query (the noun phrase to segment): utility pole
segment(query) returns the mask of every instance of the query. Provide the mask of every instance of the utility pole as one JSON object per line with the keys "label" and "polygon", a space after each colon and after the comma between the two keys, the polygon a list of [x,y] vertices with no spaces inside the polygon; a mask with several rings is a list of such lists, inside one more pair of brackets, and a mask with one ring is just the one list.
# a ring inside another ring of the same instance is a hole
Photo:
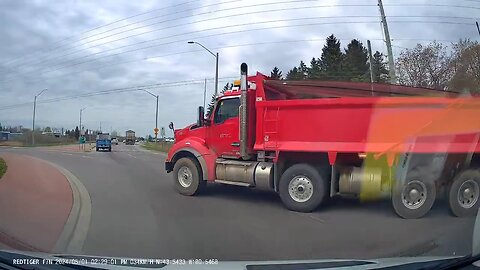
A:
{"label": "utility pole", "polygon": [[155,129],[157,132],[155,132],[155,143],[157,143],[158,134],[158,101],[159,97],[158,95],[154,96],[156,97],[156,118],[155,123],[156,121],[155,128]]}
{"label": "utility pole", "polygon": [[380,11],[382,24],[384,32],[387,49],[389,67],[389,71],[390,83],[395,84],[396,84],[396,78],[394,61],[392,48],[390,36],[389,32],[386,18],[383,6],[382,0],[378,0],[378,4]]}
{"label": "utility pole", "polygon": [[85,107],[81,109],[80,110],[79,128],[79,132],[81,133],[82,127],[82,112],[87,108]]}
{"label": "utility pole", "polygon": [[371,88],[371,92],[372,96],[374,95],[373,92],[374,72],[373,74],[373,59],[372,55],[371,44],[370,40],[367,40],[367,46],[369,58],[369,62],[370,76]]}
{"label": "utility pole", "polygon": [[216,56],[216,66],[215,83],[215,97],[218,97],[218,76],[219,60],[219,54],[217,51]]}
{"label": "utility pole", "polygon": [[43,92],[47,90],[48,89],[43,89],[43,90],[36,95],[35,94],[34,101],[33,114],[32,131],[32,145],[36,144],[35,143],[35,135],[34,137],[35,131],[35,124],[36,108],[36,103],[37,97],[39,97]]}
{"label": "utility pole", "polygon": [[206,105],[206,99],[207,83],[207,79],[205,78],[204,86],[204,90],[203,103],[203,104],[204,109]]}

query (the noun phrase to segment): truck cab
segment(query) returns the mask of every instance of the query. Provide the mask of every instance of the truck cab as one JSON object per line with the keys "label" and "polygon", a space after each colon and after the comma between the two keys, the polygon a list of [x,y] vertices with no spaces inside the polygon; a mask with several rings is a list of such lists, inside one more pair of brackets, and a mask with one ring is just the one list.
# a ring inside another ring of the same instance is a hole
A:
{"label": "truck cab", "polygon": [[[277,192],[286,208],[293,211],[308,212],[313,211],[331,197],[353,197],[365,201],[380,199],[390,199],[396,213],[403,218],[418,218],[427,214],[434,204],[437,194],[445,193],[452,213],[457,216],[475,215],[480,204],[480,123],[470,116],[480,114],[480,99],[461,96],[455,92],[393,85],[347,82],[303,81],[285,81],[271,80],[262,74],[248,77],[246,64],[242,64],[240,85],[217,98],[212,114],[204,117],[204,108],[199,106],[197,122],[182,129],[174,130],[175,142],[169,152],[165,162],[165,171],[173,173],[174,187],[181,194],[191,196],[201,192],[209,182],[249,187]],[[169,128],[174,129],[172,122]]]}
{"label": "truck cab", "polygon": [[112,144],[111,139],[109,133],[100,133],[102,134],[97,134],[96,141],[96,151],[105,150],[111,152],[112,148]]}

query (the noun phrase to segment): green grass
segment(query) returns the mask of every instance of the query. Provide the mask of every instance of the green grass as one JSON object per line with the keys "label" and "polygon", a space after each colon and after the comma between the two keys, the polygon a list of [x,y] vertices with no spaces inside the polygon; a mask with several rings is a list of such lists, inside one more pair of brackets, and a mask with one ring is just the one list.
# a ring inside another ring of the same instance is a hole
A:
{"label": "green grass", "polygon": [[172,143],[166,142],[156,142],[158,143],[151,142],[147,142],[142,146],[146,149],[156,151],[164,152],[168,152],[172,145]]}
{"label": "green grass", "polygon": [[0,178],[2,178],[2,176],[6,173],[7,169],[7,165],[4,159],[0,158]]}

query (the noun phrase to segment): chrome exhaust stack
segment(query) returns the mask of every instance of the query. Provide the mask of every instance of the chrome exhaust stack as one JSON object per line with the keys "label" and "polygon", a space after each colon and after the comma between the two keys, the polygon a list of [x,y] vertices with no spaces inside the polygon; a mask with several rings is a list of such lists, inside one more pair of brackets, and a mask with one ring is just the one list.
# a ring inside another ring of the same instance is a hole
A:
{"label": "chrome exhaust stack", "polygon": [[241,75],[240,86],[241,96],[240,103],[241,101],[240,110],[240,154],[243,160],[248,160],[250,157],[248,153],[248,131],[247,133],[248,123],[247,121],[248,117],[248,110],[247,105],[248,107],[247,90],[247,83],[248,67],[246,63],[241,63]]}

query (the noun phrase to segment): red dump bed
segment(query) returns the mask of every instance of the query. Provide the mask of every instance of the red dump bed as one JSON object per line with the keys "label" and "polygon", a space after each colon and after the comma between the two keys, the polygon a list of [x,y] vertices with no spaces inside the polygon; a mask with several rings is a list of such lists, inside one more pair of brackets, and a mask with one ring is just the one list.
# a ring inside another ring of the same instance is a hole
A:
{"label": "red dump bed", "polygon": [[262,74],[248,78],[256,85],[256,124],[255,129],[256,137],[254,150],[285,151],[328,152],[333,154],[341,152],[361,152],[392,153],[409,151],[430,153],[435,152],[480,152],[479,140],[480,128],[480,98],[467,96],[452,92],[429,89],[379,84],[339,82],[305,81],[294,82],[266,80]]}

